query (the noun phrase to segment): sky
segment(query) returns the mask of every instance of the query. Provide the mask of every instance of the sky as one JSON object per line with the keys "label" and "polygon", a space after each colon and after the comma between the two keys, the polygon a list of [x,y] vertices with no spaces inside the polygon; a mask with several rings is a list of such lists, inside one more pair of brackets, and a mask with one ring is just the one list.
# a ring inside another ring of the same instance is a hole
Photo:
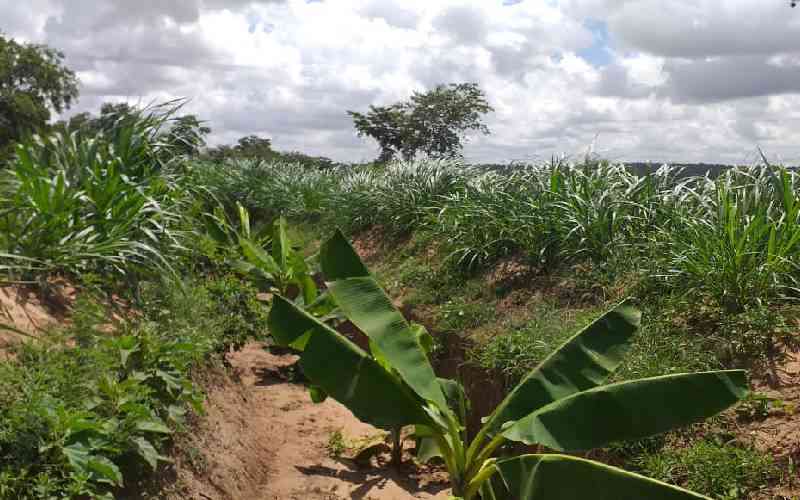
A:
{"label": "sky", "polygon": [[342,161],[371,160],[378,154],[376,142],[356,136],[347,110],[366,111],[370,104],[386,105],[446,82],[479,82],[495,111],[485,117],[492,135],[469,137],[464,153],[469,162],[498,162],[546,159],[555,154],[582,155],[588,150],[612,160],[626,161],[747,163],[753,161],[758,146],[774,161],[800,164],[800,8],[790,9],[789,0],[59,0],[0,0],[0,31],[16,39],[47,44],[62,51],[80,79],[80,100],[69,112],[97,111],[103,102],[151,103],[181,97],[190,99],[185,110],[198,114],[212,129],[210,144],[231,143],[251,133],[271,138],[276,149],[301,151]]}

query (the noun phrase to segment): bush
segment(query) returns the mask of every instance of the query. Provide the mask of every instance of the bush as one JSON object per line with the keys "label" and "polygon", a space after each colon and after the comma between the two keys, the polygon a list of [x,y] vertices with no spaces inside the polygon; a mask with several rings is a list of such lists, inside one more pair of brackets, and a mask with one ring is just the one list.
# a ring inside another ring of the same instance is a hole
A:
{"label": "bush", "polygon": [[[180,287],[153,283],[143,288],[141,316],[133,322],[123,322],[113,334],[102,333],[97,324],[106,320],[96,313],[96,305],[86,302],[72,329],[52,333],[40,341],[20,345],[12,358],[0,365],[0,436],[0,498],[112,498],[117,489],[146,477],[166,460],[162,455],[168,444],[173,429],[183,424],[187,410],[202,411],[202,391],[192,380],[192,371],[214,354],[242,344],[248,336],[262,333],[264,313],[252,289],[226,278],[205,283],[192,282]],[[68,338],[80,338],[80,346],[64,342]]]}
{"label": "bush", "polygon": [[266,333],[267,305],[258,299],[258,289],[234,276],[229,275],[209,281],[205,286],[208,293],[212,312],[219,324],[220,332],[216,335],[219,344],[217,350],[223,352],[240,349],[248,340],[263,338]]}

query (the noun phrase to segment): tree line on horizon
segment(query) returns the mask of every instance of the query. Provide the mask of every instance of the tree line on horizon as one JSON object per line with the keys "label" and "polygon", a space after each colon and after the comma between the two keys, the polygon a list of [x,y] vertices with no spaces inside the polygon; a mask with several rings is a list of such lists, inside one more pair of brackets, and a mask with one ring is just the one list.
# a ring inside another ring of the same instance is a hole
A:
{"label": "tree line on horizon", "polygon": [[[120,120],[124,120],[142,110],[125,102],[107,102],[102,104],[97,115],[85,111],[51,123],[52,116],[69,110],[79,97],[79,83],[75,72],[66,66],[64,53],[42,44],[20,43],[0,33],[0,160],[12,156],[14,144],[33,134],[60,131],[94,134],[108,131]],[[492,111],[484,93],[476,83],[438,85],[429,91],[414,91],[409,99],[384,106],[370,105],[368,112],[346,111],[353,121],[357,136],[375,139],[380,149],[376,162],[382,163],[401,158],[407,160],[423,155],[435,158],[460,158],[467,132],[490,133],[482,117]],[[233,158],[250,158],[259,160],[296,162],[318,168],[329,168],[336,164],[332,159],[296,151],[279,151],[274,149],[270,138],[251,134],[240,138],[236,143],[207,147],[206,138],[212,131],[206,122],[193,114],[175,115],[165,124],[164,137],[175,142],[173,146],[186,156],[197,156],[213,161],[223,161]]]}

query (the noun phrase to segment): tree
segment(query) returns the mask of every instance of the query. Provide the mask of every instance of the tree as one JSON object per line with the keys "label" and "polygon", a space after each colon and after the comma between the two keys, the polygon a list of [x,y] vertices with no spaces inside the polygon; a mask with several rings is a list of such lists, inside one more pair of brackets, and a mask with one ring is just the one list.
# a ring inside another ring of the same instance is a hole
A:
{"label": "tree", "polygon": [[253,135],[249,135],[239,139],[236,145],[232,146],[228,145],[221,145],[208,151],[208,156],[215,161],[222,161],[232,158],[242,158],[268,160],[274,159],[276,152],[272,149],[271,140]]}
{"label": "tree", "polygon": [[52,110],[59,113],[70,107],[78,95],[77,79],[74,72],[63,65],[64,54],[44,45],[17,42],[0,34],[0,156],[25,134],[33,132],[45,126],[50,119]]}
{"label": "tree", "polygon": [[414,92],[409,100],[386,106],[371,106],[366,114],[348,111],[359,136],[368,136],[377,141],[381,149],[378,161],[388,161],[400,155],[405,159],[413,159],[419,152],[439,159],[459,156],[463,148],[463,141],[468,130],[489,134],[489,129],[482,121],[482,116],[493,110],[477,83],[458,84],[440,85],[427,92]]}
{"label": "tree", "polygon": [[172,146],[175,153],[186,156],[196,156],[205,144],[205,136],[211,132],[211,129],[198,119],[196,115],[190,114],[176,117],[166,135],[167,142]]}
{"label": "tree", "polygon": [[239,139],[236,145],[221,145],[208,149],[207,156],[210,160],[221,163],[229,159],[252,159],[270,162],[279,162],[299,164],[310,169],[324,170],[335,167],[336,163],[329,158],[313,156],[297,151],[279,151],[272,149],[272,144],[270,138],[264,138],[254,135],[249,135]]}
{"label": "tree", "polygon": [[243,157],[267,159],[272,158],[275,152],[272,149],[271,139],[267,138],[262,138],[255,135],[250,135],[245,137],[240,138],[235,148],[239,156]]}
{"label": "tree", "polygon": [[119,121],[124,120],[133,119],[138,110],[129,104],[124,102],[120,103],[114,103],[106,102],[101,105],[99,116],[95,116],[88,112],[84,112],[71,116],[68,121],[60,120],[53,126],[57,129],[62,129],[68,131],[79,131],[91,136],[101,132],[108,132],[112,131]]}

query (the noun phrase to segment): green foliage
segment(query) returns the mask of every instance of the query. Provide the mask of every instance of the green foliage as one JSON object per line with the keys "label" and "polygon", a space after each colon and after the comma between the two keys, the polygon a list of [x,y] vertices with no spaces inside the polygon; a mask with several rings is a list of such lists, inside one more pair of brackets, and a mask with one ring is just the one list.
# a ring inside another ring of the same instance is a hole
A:
{"label": "green foliage", "polygon": [[707,293],[730,313],[740,312],[748,305],[759,304],[765,300],[795,294],[798,264],[797,257],[800,244],[800,205],[796,172],[768,167],[755,167],[750,169],[730,170],[713,182],[708,179],[677,187],[682,203],[675,216],[669,220],[668,237],[663,246],[669,256],[669,277],[696,292]]}
{"label": "green foliage", "polygon": [[158,135],[158,145],[172,157],[181,157],[185,158],[197,156],[205,143],[205,138],[212,130],[194,115],[177,115],[187,100],[179,99],[148,109],[140,109],[125,102],[114,103],[110,102],[103,103],[97,116],[85,112],[74,115],[67,121],[59,121],[53,127],[55,131],[68,135],[74,133],[90,138],[103,134],[109,137],[114,137],[120,129],[124,129],[128,122],[139,122],[142,116],[160,108],[166,112],[154,114],[162,114],[163,122],[154,129]]}
{"label": "green foliage", "polygon": [[220,323],[218,336],[219,340],[219,351],[239,350],[248,340],[263,338],[266,334],[266,327],[267,309],[265,304],[257,299],[258,290],[234,276],[224,276],[217,279],[211,280],[205,285],[214,315]]}
{"label": "green foliage", "polygon": [[772,458],[754,449],[733,444],[726,444],[707,439],[698,441],[685,448],[669,449],[643,455],[637,461],[642,470],[647,474],[664,481],[675,483],[720,500],[734,500],[751,497],[749,495],[768,485],[778,474],[777,467]]}
{"label": "green foliage", "polygon": [[506,255],[517,255],[542,272],[554,272],[579,263],[588,263],[598,273],[642,282],[642,286],[662,286],[667,293],[691,294],[698,303],[706,296],[726,312],[739,312],[751,306],[796,298],[800,276],[797,247],[800,243],[797,173],[774,167],[733,168],[714,178],[685,176],[680,169],[665,167],[639,176],[626,167],[588,159],[576,164],[560,158],[539,165],[516,165],[505,170],[469,168],[455,162],[432,161],[397,162],[384,166],[360,166],[324,171],[311,171],[278,163],[241,162],[227,165],[225,171],[214,172],[210,167],[194,166],[207,186],[218,186],[218,191],[257,212],[323,221],[352,233],[376,225],[392,236],[422,230],[447,251],[450,261],[467,270],[484,269]]}
{"label": "green foliage", "polygon": [[615,376],[615,380],[622,380],[693,371],[704,371],[718,369],[725,367],[717,355],[718,345],[715,340],[709,337],[710,332],[717,331],[714,327],[704,324],[693,325],[684,321],[686,310],[683,306],[677,307],[668,300],[656,300],[642,304],[645,319],[628,355]]}
{"label": "green foliage", "polygon": [[433,158],[449,158],[461,155],[463,135],[470,130],[488,134],[489,130],[482,122],[482,115],[494,110],[488,103],[482,90],[474,82],[460,84],[440,85],[426,92],[414,92],[409,100],[388,106],[370,106],[369,112],[364,114],[348,110],[359,136],[368,136],[377,141],[381,149],[378,162],[387,162],[399,156],[406,160],[412,160],[419,152]]}
{"label": "green foliage", "polygon": [[[19,345],[15,356],[0,365],[0,497],[27,499],[50,498],[112,498],[119,487],[148,476],[167,460],[163,455],[173,430],[183,425],[187,411],[201,411],[202,394],[191,378],[192,371],[214,353],[242,343],[242,335],[258,335],[264,325],[262,309],[254,301],[254,291],[227,279],[205,283],[192,283],[182,288],[166,283],[144,287],[141,316],[135,323],[118,323],[115,334],[100,333],[97,326],[108,321],[96,303],[85,301],[76,314],[77,322],[66,332],[55,332],[39,341]],[[71,336],[82,340],[74,348],[63,341]]]}
{"label": "green foliage", "polygon": [[164,134],[164,138],[170,149],[172,154],[185,157],[191,157],[199,155],[201,149],[205,144],[205,136],[211,133],[211,128],[207,126],[194,115],[190,114],[175,117],[169,128]]}
{"label": "green foliage", "polygon": [[341,430],[335,430],[330,436],[327,444],[327,448],[329,455],[335,458],[338,458],[347,451],[348,447]]}
{"label": "green foliage", "polygon": [[204,156],[213,162],[222,163],[233,160],[252,160],[292,164],[311,169],[327,169],[336,166],[333,161],[325,157],[315,157],[296,151],[284,152],[273,150],[271,140],[267,138],[262,138],[254,135],[250,135],[239,139],[236,145],[222,145],[209,149]]}
{"label": "green foliage", "polygon": [[437,379],[427,357],[433,339],[422,327],[407,323],[339,232],[321,248],[320,260],[330,293],[344,315],[370,339],[370,352],[363,351],[343,336],[283,298],[277,296],[269,316],[269,327],[279,345],[301,345],[300,366],[313,385],[312,400],[328,394],[349,408],[361,420],[397,433],[400,426],[414,425],[425,458],[442,457],[450,475],[454,496],[469,500],[478,497],[538,500],[558,490],[560,498],[583,498],[599,482],[608,486],[601,491],[605,498],[635,497],[660,498],[702,498],[696,494],[601,464],[559,455],[527,455],[503,459],[491,458],[508,440],[544,446],[555,451],[582,451],[626,439],[641,439],[715,415],[746,395],[746,379],[743,371],[728,371],[681,374],[602,385],[620,364],[639,325],[639,312],[624,304],[606,313],[570,339],[529,372],[488,417],[478,434],[469,442],[465,427],[468,404],[463,388],[455,381]]}
{"label": "green foliage", "polygon": [[68,133],[76,132],[84,134],[90,137],[94,136],[100,133],[113,134],[115,128],[123,122],[130,119],[134,118],[137,113],[137,109],[126,102],[106,102],[101,105],[99,115],[95,116],[89,112],[84,112],[73,115],[66,121],[60,121],[55,124],[54,129],[60,132]]}
{"label": "green foliage", "polygon": [[175,108],[167,106],[131,115],[111,131],[91,137],[75,133],[57,133],[44,137],[36,137],[17,146],[17,154],[3,173],[0,185],[0,248],[6,255],[7,266],[19,269],[24,276],[27,271],[68,272],[76,274],[95,272],[111,273],[119,277],[154,270],[170,272],[169,256],[177,251],[181,237],[177,230],[181,205],[187,193],[177,185],[170,148],[159,140],[160,130]]}
{"label": "green foliage", "polygon": [[529,372],[539,364],[551,352],[554,347],[562,344],[578,329],[586,325],[598,313],[593,310],[572,317],[571,311],[559,310],[555,307],[543,304],[533,312],[533,317],[520,327],[509,332],[500,334],[477,346],[469,354],[470,360],[492,372],[503,374],[509,387],[514,387]]}
{"label": "green foliage", "polygon": [[243,258],[234,265],[239,271],[251,277],[264,288],[285,295],[296,295],[301,298],[304,304],[310,304],[317,299],[318,291],[308,264],[299,249],[294,247],[288,236],[285,218],[278,218],[273,225],[269,252],[258,241],[251,238],[249,234],[241,236],[238,241]]}
{"label": "green foliage", "polygon": [[334,175],[329,173],[306,168],[301,165],[281,162],[271,163],[254,160],[232,160],[221,164],[210,162],[194,162],[188,166],[188,174],[191,184],[205,187],[229,210],[234,210],[237,202],[259,217],[269,220],[281,215],[289,217],[318,217],[323,211],[323,201],[330,198],[334,184]]}
{"label": "green foliage", "polygon": [[788,324],[786,319],[780,311],[773,310],[765,306],[754,305],[746,307],[740,314],[719,314],[719,344],[725,348],[720,353],[720,357],[724,360],[728,360],[738,363],[743,363],[773,359],[778,355],[777,346],[792,342],[791,338],[794,334],[795,328]]}
{"label": "green foliage", "polygon": [[493,319],[495,315],[494,311],[489,308],[484,304],[478,301],[474,302],[467,302],[460,300],[448,300],[441,306],[439,314],[439,320],[436,327],[443,332],[457,332],[475,328]]}
{"label": "green foliage", "polygon": [[280,217],[260,231],[254,231],[250,223],[250,215],[247,209],[237,204],[239,220],[237,225],[227,219],[222,208],[217,206],[214,213],[203,214],[207,236],[213,241],[212,247],[204,249],[206,256],[245,276],[263,291],[280,293],[299,297],[306,304],[310,304],[318,298],[317,286],[313,279],[313,271],[300,249],[294,245],[289,236],[285,218]]}
{"label": "green foliage", "polygon": [[63,65],[63,54],[44,45],[17,42],[0,34],[0,160],[9,155],[11,144],[45,127],[50,117],[52,111],[59,113],[69,108],[78,95],[77,80],[74,73]]}
{"label": "green foliage", "polygon": [[235,146],[229,146],[223,145],[209,151],[208,154],[213,160],[220,161],[235,158],[265,160],[273,160],[275,152],[272,148],[271,140],[268,138],[263,138],[253,135],[240,138]]}

